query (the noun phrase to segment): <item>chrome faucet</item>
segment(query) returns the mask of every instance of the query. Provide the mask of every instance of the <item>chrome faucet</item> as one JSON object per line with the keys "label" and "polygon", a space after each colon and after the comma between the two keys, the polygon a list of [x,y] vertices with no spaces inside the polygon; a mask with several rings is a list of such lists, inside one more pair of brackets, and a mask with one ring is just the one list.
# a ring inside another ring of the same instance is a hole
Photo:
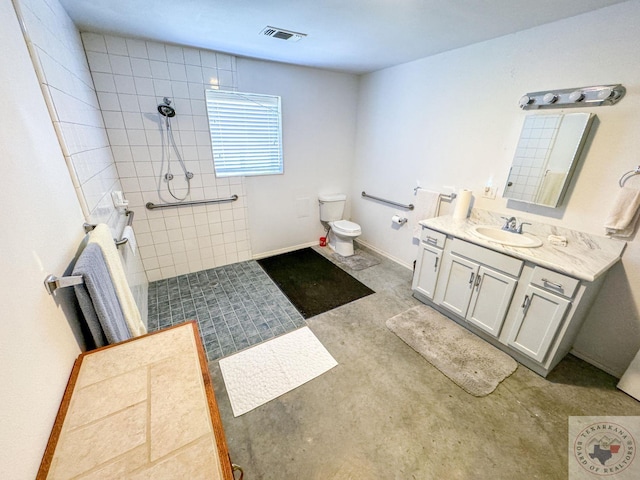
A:
{"label": "chrome faucet", "polygon": [[501,217],[505,220],[505,224],[502,226],[502,230],[513,232],[517,232],[517,222],[515,217]]}
{"label": "chrome faucet", "polygon": [[517,225],[517,221],[515,217],[502,217],[505,221],[505,223],[501,229],[507,231],[514,233],[521,234],[523,233],[523,225],[531,225],[531,223],[525,222],[521,222],[519,226]]}

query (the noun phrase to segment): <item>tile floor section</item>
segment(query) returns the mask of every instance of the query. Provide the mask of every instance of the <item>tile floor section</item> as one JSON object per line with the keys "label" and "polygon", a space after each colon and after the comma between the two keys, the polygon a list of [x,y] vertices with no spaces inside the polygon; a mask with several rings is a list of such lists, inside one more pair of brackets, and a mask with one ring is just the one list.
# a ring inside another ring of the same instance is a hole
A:
{"label": "tile floor section", "polygon": [[197,320],[204,347],[209,361],[226,356],[256,344],[306,325],[302,316],[256,262],[251,260],[149,283],[149,331],[154,331],[192,319]]}

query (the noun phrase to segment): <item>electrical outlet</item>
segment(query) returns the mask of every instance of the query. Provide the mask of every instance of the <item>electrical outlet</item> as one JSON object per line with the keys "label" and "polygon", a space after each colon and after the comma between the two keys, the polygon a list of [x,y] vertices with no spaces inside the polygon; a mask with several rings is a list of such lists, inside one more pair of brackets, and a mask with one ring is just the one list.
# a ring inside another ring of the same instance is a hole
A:
{"label": "electrical outlet", "polygon": [[485,186],[482,194],[483,198],[494,199],[496,198],[496,187],[490,186]]}

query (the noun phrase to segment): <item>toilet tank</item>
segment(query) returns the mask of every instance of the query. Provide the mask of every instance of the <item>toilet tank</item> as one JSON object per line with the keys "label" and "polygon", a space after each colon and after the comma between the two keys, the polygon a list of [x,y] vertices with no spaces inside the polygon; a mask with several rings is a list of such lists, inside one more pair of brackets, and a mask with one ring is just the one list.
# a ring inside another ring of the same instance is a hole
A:
{"label": "toilet tank", "polygon": [[346,194],[335,194],[333,195],[319,195],[318,199],[320,208],[320,220],[325,222],[341,220],[343,217],[344,209],[346,198]]}

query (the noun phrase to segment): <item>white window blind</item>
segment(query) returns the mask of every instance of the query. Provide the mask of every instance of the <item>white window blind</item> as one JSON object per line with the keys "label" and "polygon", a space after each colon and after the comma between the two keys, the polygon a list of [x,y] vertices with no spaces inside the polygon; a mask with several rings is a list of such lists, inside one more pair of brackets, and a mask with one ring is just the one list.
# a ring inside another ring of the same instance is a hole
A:
{"label": "white window blind", "polygon": [[213,90],[206,90],[206,99],[213,153],[215,173],[217,177],[283,174],[283,162],[281,132],[281,97],[248,93]]}

